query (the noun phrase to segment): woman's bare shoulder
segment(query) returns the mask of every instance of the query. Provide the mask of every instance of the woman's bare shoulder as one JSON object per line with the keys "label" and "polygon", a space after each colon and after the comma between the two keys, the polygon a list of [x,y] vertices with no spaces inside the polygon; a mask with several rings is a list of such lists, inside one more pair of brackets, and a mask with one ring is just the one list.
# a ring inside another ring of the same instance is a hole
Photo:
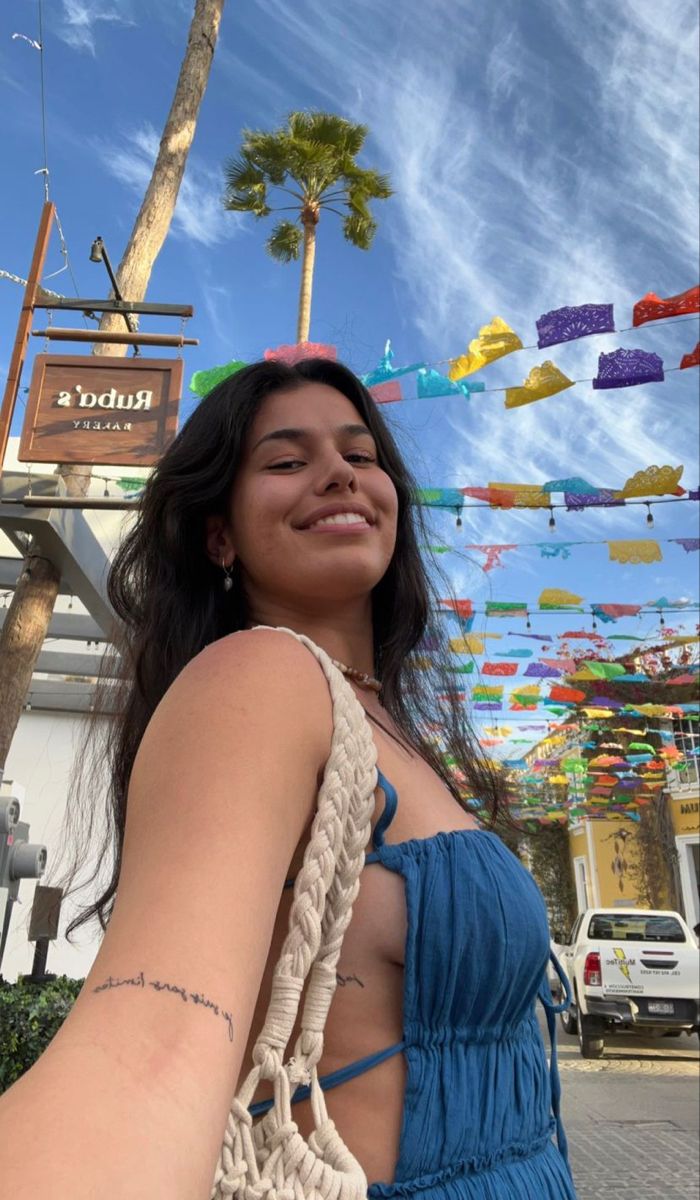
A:
{"label": "woman's bare shoulder", "polygon": [[206,678],[216,678],[216,672],[222,672],[228,679],[231,672],[236,670],[247,676],[259,672],[266,676],[271,675],[284,684],[302,679],[306,682],[316,679],[320,691],[328,690],[322,671],[315,656],[294,636],[284,630],[270,627],[258,627],[234,632],[212,642],[190,661],[184,669],[192,680],[203,673]]}
{"label": "woman's bare shoulder", "polygon": [[165,764],[182,763],[184,758],[195,766],[203,785],[217,792],[233,770],[252,770],[255,762],[261,777],[273,771],[273,761],[284,760],[289,779],[297,768],[313,770],[313,779],[321,776],[329,755],[333,733],[333,713],[328,685],[316,658],[293,637],[273,630],[244,630],[224,637],[210,644],[187,664],[166,691],[152,715],[137,751],[130,783],[130,805],[136,792],[151,792],[163,774]]}

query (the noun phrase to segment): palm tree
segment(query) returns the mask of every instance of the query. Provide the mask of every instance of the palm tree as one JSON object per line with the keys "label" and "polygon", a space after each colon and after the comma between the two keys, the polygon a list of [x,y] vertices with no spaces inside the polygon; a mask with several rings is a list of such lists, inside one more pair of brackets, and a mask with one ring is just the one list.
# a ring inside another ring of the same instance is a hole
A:
{"label": "palm tree", "polygon": [[[281,262],[297,260],[303,243],[303,252],[296,342],[308,341],[317,226],[322,208],[342,217],[344,238],[359,249],[369,250],[377,227],[368,207],[369,200],[389,198],[392,194],[388,176],[360,167],[356,161],[368,133],[368,128],[329,112],[290,112],[286,125],[272,132],[245,130],[239,157],[229,160],[225,166],[226,188],[223,205],[228,211],[251,212],[258,220],[274,212],[292,211],[298,213],[298,221],[280,219],[265,244],[271,256]],[[268,189],[277,189],[280,200],[290,196],[295,203],[273,205],[269,203]]]}

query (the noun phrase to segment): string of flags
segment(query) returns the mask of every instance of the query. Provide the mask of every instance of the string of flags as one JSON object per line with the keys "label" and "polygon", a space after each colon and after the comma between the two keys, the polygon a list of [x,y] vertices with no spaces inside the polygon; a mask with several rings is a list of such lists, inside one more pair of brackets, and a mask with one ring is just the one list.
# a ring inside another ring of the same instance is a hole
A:
{"label": "string of flags", "polygon": [[[510,712],[533,711],[543,703],[550,711],[562,714],[587,702],[590,707],[585,710],[590,716],[605,711],[609,703],[618,708],[623,704],[595,696],[589,699],[579,684],[601,680],[607,683],[645,685],[655,682],[659,670],[669,670],[669,653],[678,652],[678,667],[668,675],[666,683],[677,688],[692,685],[697,692],[700,668],[691,662],[691,655],[700,641],[700,636],[669,631],[661,647],[629,651],[621,663],[606,656],[613,651],[605,638],[593,630],[567,630],[560,633],[560,651],[548,650],[547,643],[552,643],[552,635],[529,635],[541,642],[541,656],[535,661],[530,647],[493,653],[493,645],[488,660],[476,669],[475,657],[486,653],[487,642],[503,638],[500,633],[464,631],[465,614],[469,612],[469,601],[444,602],[446,613],[458,614],[455,606],[459,605],[461,636],[449,638],[449,648],[455,656],[470,656],[469,660],[457,662],[451,670],[460,675],[479,674],[471,690],[472,707],[477,712],[501,712],[506,699],[504,682],[491,682],[493,678],[512,680],[515,688],[507,698]],[[571,604],[571,611],[582,611],[575,602],[582,598],[558,589],[544,589],[539,599],[540,611],[550,612],[562,602]],[[607,622],[638,615],[643,605],[599,604],[592,606]],[[509,602],[491,602],[488,616],[514,616],[518,607],[525,613],[527,606]],[[434,646],[425,638],[417,649],[414,664],[418,669],[430,666],[429,653]],[[568,648],[569,640],[588,639],[593,648],[582,653]],[[460,699],[467,694],[459,687],[441,699]],[[537,683],[522,683],[515,680],[524,666],[521,677],[536,679]],[[550,691],[545,697],[540,689],[546,680]]]}
{"label": "string of flags", "polygon": [[[504,747],[506,756],[492,760],[494,767],[507,771],[511,813],[517,820],[542,824],[550,822],[566,824],[579,818],[640,821],[643,810],[667,783],[667,772],[672,769],[681,780],[695,778],[700,747],[698,734],[685,732],[700,721],[698,697],[700,636],[685,633],[662,637],[662,643],[638,648],[619,661],[606,658],[607,641],[586,631],[570,630],[560,636],[559,678],[514,681],[514,690],[506,697],[511,680],[488,679],[483,669],[471,690],[471,707],[477,715],[485,714],[478,741],[486,751]],[[564,639],[589,635],[595,647],[580,656],[566,651]],[[534,743],[525,733],[540,733],[540,742],[528,757],[518,757],[518,748]],[[439,699],[467,699],[467,692],[454,689]],[[536,721],[537,711],[545,708],[547,720]],[[501,724],[499,717],[507,701],[510,707]],[[667,688],[673,688],[668,701],[663,694]],[[635,684],[627,693],[623,687],[627,682]]]}
{"label": "string of flags", "polygon": [[[700,721],[700,706],[697,702],[674,705],[650,704],[627,705],[597,710],[586,708],[582,721],[557,727],[562,733],[546,734],[542,745],[545,753],[532,761],[516,757],[501,759],[501,764],[511,775],[519,794],[519,803],[514,809],[514,816],[540,822],[553,821],[565,823],[583,817],[599,819],[618,819],[621,815],[636,822],[641,819],[639,810],[652,802],[655,795],[667,785],[667,770],[673,770],[681,781],[697,770],[693,763],[700,753],[698,735],[678,747],[673,729],[651,725],[651,720],[679,718],[688,725]],[[484,730],[486,737],[479,739],[484,746],[499,745],[505,740],[497,725]],[[659,738],[659,745],[648,741],[650,733]],[[574,731],[574,740],[563,733],[565,729]]]}
{"label": "string of flags", "polygon": [[[584,543],[585,544],[607,545],[609,550],[609,561],[625,564],[649,564],[661,561],[663,557],[660,542],[652,539],[618,540]],[[484,562],[480,565],[485,572],[504,566],[501,557],[505,552],[519,549],[521,546],[534,545],[539,548],[541,557],[552,558],[560,556],[564,559],[569,559],[572,547],[578,543],[555,543],[550,545],[539,543],[512,544],[467,544],[464,549],[480,552],[484,557]],[[697,552],[700,548],[700,538],[673,538],[662,540],[668,544],[678,544],[686,553]],[[451,550],[451,547],[430,547],[434,552],[445,553]]]}
{"label": "string of flags", "polygon": [[[621,561],[616,548],[621,544],[629,546],[636,555],[639,543],[634,541],[623,543],[598,540],[584,540],[561,542],[523,542],[506,544],[467,545],[466,549],[480,551],[485,557],[484,570],[489,571],[495,567],[504,566],[500,556],[505,551],[532,548],[539,550],[541,558],[558,558],[565,560],[570,558],[573,548],[579,546],[599,545],[610,547],[610,561]],[[660,543],[678,545],[687,553],[697,552],[700,548],[700,538],[666,538],[652,544],[659,547]],[[444,554],[453,551],[453,547],[440,545],[429,546],[431,552]],[[649,542],[646,538],[641,545],[648,546]]]}
{"label": "string of flags", "polygon": [[[471,634],[475,617],[480,614],[487,618],[522,617],[529,623],[525,626],[530,629],[529,620],[537,611],[554,613],[589,612],[593,618],[593,630],[570,630],[557,635],[564,640],[586,638],[596,641],[615,640],[636,640],[632,635],[608,635],[604,638],[596,632],[596,620],[606,623],[614,623],[623,618],[638,616],[644,613],[657,612],[664,627],[663,611],[687,612],[698,610],[698,604],[685,597],[671,601],[665,596],[638,603],[620,603],[586,602],[579,596],[562,589],[544,588],[535,607],[528,601],[486,601],[483,608],[476,608],[470,598],[453,598],[441,599],[438,611],[455,618],[463,635]],[[525,633],[509,631],[508,635],[551,643],[553,635],[542,633]],[[420,650],[427,652],[438,648],[427,635],[420,642]],[[472,635],[484,639],[501,639],[502,633],[491,632]]]}
{"label": "string of flags", "polygon": [[[466,383],[467,378],[491,363],[512,353],[526,348],[518,334],[499,316],[479,329],[479,335],[469,343],[468,353],[443,361],[449,364],[446,376],[434,369],[437,364],[416,363],[402,368],[395,368],[389,341],[378,367],[361,378],[379,404],[403,399],[398,377],[416,372],[417,399],[480,392],[504,392],[506,408],[514,408],[554,395],[579,383],[592,383],[594,390],[613,389],[665,381],[664,363],[658,354],[635,348],[622,348],[599,355],[597,374],[592,378],[576,380],[568,378],[550,359],[532,368],[524,382],[518,386],[489,388],[479,382]],[[537,320],[538,349],[595,334],[615,332],[613,305],[587,305],[567,307],[546,313]],[[632,329],[653,320],[700,312],[700,285],[663,301],[652,292],[634,306]],[[694,349],[683,356],[679,365],[665,370],[683,370],[700,364],[700,345],[699,341]]]}
{"label": "string of flags", "polygon": [[[550,359],[532,368],[525,380],[517,386],[487,389],[483,382],[469,379],[475,372],[516,351],[562,344],[588,336],[616,332],[612,303],[562,307],[543,314],[536,322],[537,343],[526,347],[517,333],[499,315],[480,328],[478,336],[472,340],[466,353],[434,363],[417,362],[402,366],[394,366],[390,340],[376,368],[360,376],[377,403],[392,403],[404,399],[399,381],[404,376],[415,374],[417,399],[490,392],[505,392],[505,408],[512,409],[554,395],[579,383],[591,383],[596,390],[614,389],[664,381],[666,372],[700,366],[700,342],[682,358],[678,366],[666,367],[659,355],[637,348],[621,348],[599,356],[597,374],[589,379],[571,380]],[[663,300],[651,291],[634,305],[632,329],[647,323],[677,317],[687,319],[700,311],[700,284]],[[306,342],[264,350],[264,359],[281,361],[290,365],[309,357],[337,358],[336,346],[324,343]],[[201,396],[247,364],[239,359],[193,374],[189,389]],[[446,363],[449,367],[446,374],[434,369]]]}
{"label": "string of flags", "polygon": [[[554,507],[564,507],[569,511],[599,507],[621,507],[629,503],[640,503],[647,506],[647,525],[654,525],[650,507],[662,497],[667,504],[671,500],[700,501],[700,489],[686,489],[679,483],[684,470],[683,465],[674,466],[668,465],[651,465],[640,469],[627,479],[621,488],[599,487],[578,476],[550,480],[538,485],[514,482],[491,482],[485,486],[441,487],[426,487],[417,489],[415,501],[424,507],[447,509],[457,514],[457,526],[461,525],[461,513],[468,497],[495,509],[550,509],[550,530],[556,527],[553,511]],[[562,501],[555,502],[556,495],[562,495]]]}

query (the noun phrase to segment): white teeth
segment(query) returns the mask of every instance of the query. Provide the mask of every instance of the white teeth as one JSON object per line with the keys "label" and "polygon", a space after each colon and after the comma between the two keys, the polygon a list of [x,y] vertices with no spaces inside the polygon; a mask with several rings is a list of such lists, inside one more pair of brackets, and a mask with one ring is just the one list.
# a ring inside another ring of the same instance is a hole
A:
{"label": "white teeth", "polygon": [[346,513],[340,513],[330,516],[322,518],[315,522],[308,528],[314,528],[325,525],[343,525],[368,524],[367,520],[362,514],[348,512]]}

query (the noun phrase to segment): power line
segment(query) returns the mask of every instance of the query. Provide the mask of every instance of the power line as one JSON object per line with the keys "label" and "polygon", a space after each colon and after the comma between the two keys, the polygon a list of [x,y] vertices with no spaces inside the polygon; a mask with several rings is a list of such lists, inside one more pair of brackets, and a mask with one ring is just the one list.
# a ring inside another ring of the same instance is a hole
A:
{"label": "power line", "polygon": [[[45,200],[49,200],[49,186],[50,174],[48,164],[47,133],[45,83],[44,66],[43,13],[43,0],[38,0],[39,37],[40,51],[40,89],[41,111],[42,141],[44,157],[44,164]],[[64,269],[68,271],[76,298],[80,295],[77,283],[70,260],[67,244],[59,215],[56,208],[55,213],[55,220],[59,238],[61,253],[64,259]],[[84,327],[89,328],[84,313],[82,317]]]}
{"label": "power line", "polygon": [[39,49],[40,57],[40,88],[41,110],[42,139],[44,164],[43,166],[45,197],[47,203],[49,200],[49,175],[47,145],[45,96],[44,61],[43,20],[43,9],[42,0],[38,0]]}
{"label": "power line", "polygon": [[[55,210],[55,220],[61,246],[61,252],[64,256],[65,262],[65,266],[68,271],[76,297],[80,295],[77,284],[70,261],[67,245],[57,208]],[[82,315],[84,327],[88,329],[88,323],[84,313]]]}

